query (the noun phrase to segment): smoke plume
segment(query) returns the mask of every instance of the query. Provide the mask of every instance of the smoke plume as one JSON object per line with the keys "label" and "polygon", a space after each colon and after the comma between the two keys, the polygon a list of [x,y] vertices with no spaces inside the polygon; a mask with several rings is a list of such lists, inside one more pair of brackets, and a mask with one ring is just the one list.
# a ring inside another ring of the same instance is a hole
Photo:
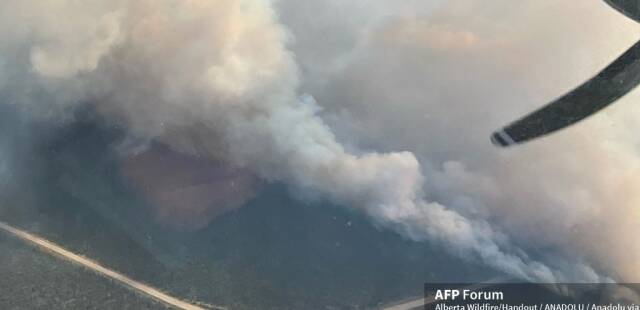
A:
{"label": "smoke plume", "polygon": [[[506,0],[492,5],[472,0],[426,5],[414,0],[396,6],[392,1],[344,1],[342,15],[331,14],[339,2],[312,2],[313,14],[292,1],[244,0],[65,1],[7,0],[0,3],[0,93],[5,102],[19,105],[33,117],[68,120],[72,108],[90,103],[114,124],[127,129],[133,136],[162,141],[180,152],[207,157],[250,170],[266,180],[288,183],[295,190],[363,211],[378,224],[417,240],[435,240],[458,255],[482,262],[520,278],[541,281],[595,281],[601,278],[589,265],[595,264],[615,275],[636,269],[620,251],[629,239],[616,240],[607,250],[593,243],[624,236],[628,232],[637,232],[629,215],[634,210],[633,187],[639,162],[632,145],[603,118],[557,138],[556,142],[541,142],[502,154],[490,148],[486,135],[496,126],[592,73],[625,44],[604,44],[616,39],[624,43],[626,34],[619,31],[610,39],[617,16],[603,5],[528,1],[518,5]],[[547,246],[558,250],[531,256],[530,249]],[[552,18],[544,24],[535,19],[545,10]],[[581,13],[592,33],[575,23]],[[631,257],[639,258],[640,249],[634,246]],[[604,256],[613,248],[613,257]]]}
{"label": "smoke plume", "polygon": [[[487,133],[559,96],[595,74],[640,38],[640,27],[610,8],[602,1],[526,1],[520,2],[467,0],[444,3],[426,8],[410,3],[414,10],[404,10],[400,4],[386,16],[377,15],[368,8],[390,3],[386,1],[348,12],[338,0],[311,7],[314,15],[300,15],[303,5],[293,1],[282,1],[283,19],[298,39],[293,47],[301,67],[313,77],[305,80],[302,89],[315,95],[325,108],[322,116],[338,134],[338,139],[370,149],[383,150],[405,149],[414,153],[420,161],[425,179],[425,196],[469,218],[483,219],[506,234],[529,253],[545,253],[545,263],[567,268],[561,257],[587,261],[617,279],[632,281],[640,276],[637,262],[640,257],[640,249],[634,239],[639,232],[638,197],[634,189],[639,183],[637,147],[638,111],[631,102],[639,100],[636,90],[611,108],[576,126],[547,138],[508,150],[497,150],[485,141]],[[348,35],[352,40],[319,54],[306,51],[318,36],[329,42]],[[359,22],[355,26],[343,21],[345,15]],[[334,20],[327,20],[335,10],[342,13]]]}

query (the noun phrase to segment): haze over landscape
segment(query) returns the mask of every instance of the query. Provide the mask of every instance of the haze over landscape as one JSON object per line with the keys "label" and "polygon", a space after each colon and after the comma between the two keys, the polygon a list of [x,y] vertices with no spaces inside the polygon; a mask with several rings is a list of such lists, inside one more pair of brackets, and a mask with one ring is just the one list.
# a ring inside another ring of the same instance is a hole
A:
{"label": "haze over landscape", "polygon": [[[134,234],[122,215],[148,217],[148,231],[159,229],[204,236],[242,212],[291,226],[293,206],[306,210],[311,206],[356,217],[382,232],[374,238],[400,238],[385,245],[407,242],[397,254],[402,255],[412,246],[437,256],[445,254],[518,279],[537,281],[640,281],[640,245],[635,239],[640,232],[639,196],[635,187],[640,185],[639,128],[638,90],[627,95],[620,103],[576,127],[547,138],[506,151],[494,148],[487,137],[496,127],[562,94],[591,76],[640,38],[640,27],[598,0],[526,1],[491,0],[431,1],[352,0],[344,1],[245,0],[139,1],[65,1],[7,0],[0,3],[0,103],[5,110],[0,145],[0,197],[26,197],[25,188],[47,188],[28,162],[38,162],[54,175],[49,181],[82,205],[99,205],[101,216],[121,224],[123,231]],[[114,211],[119,191],[135,193],[145,211]],[[265,205],[285,204],[289,207],[258,209],[263,200]]]}

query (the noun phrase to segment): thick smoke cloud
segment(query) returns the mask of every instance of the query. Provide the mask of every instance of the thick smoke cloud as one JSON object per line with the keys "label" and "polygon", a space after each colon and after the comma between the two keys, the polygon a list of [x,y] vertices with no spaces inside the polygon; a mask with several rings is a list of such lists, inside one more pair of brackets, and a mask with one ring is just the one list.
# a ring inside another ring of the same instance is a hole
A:
{"label": "thick smoke cloud", "polygon": [[[303,68],[316,75],[302,86],[320,101],[326,109],[323,116],[338,133],[338,139],[376,150],[408,149],[419,157],[426,180],[426,196],[468,217],[481,218],[502,229],[517,245],[547,256],[544,261],[565,268],[559,257],[585,260],[618,279],[634,282],[640,275],[638,264],[640,249],[634,239],[639,233],[638,200],[635,188],[639,183],[637,150],[638,110],[632,103],[640,98],[636,90],[613,107],[576,127],[539,141],[506,151],[493,148],[486,140],[487,133],[569,90],[597,72],[640,38],[640,27],[611,9],[602,1],[468,1],[443,3],[435,8],[394,13],[389,16],[370,19],[356,26],[332,21],[307,19],[303,22],[317,27],[304,26],[297,16],[298,4],[285,2],[283,20],[293,29],[298,44],[293,47]],[[359,32],[358,41],[332,50],[335,55],[319,57],[304,50],[319,33],[335,33],[340,35]],[[365,12],[343,10],[343,15],[360,15],[375,16]],[[338,66],[329,66],[332,60],[349,58]],[[341,29],[328,30],[324,25],[341,25]],[[330,15],[317,6],[318,16]],[[317,70],[318,63],[333,70]]]}
{"label": "thick smoke cloud", "polygon": [[[621,165],[638,161],[626,143],[604,143],[612,136],[593,126],[561,137],[562,144],[538,144],[501,155],[487,146],[486,134],[496,125],[547,97],[557,82],[563,88],[575,80],[572,72],[548,77],[547,72],[531,65],[537,53],[547,53],[542,44],[532,51],[528,40],[556,39],[556,49],[565,43],[550,33],[562,27],[572,31],[584,30],[567,22],[535,32],[525,13],[546,9],[545,5],[528,3],[516,8],[512,2],[498,1],[494,8],[473,0],[439,6],[410,1],[398,6],[386,1],[346,3],[351,22],[333,24],[325,21],[335,17],[326,10],[324,27],[313,15],[301,26],[300,7],[283,0],[275,4],[268,0],[154,1],[5,1],[0,4],[0,91],[5,101],[19,105],[32,116],[67,120],[70,108],[91,103],[115,125],[127,128],[133,136],[161,141],[182,152],[208,157],[253,171],[267,181],[281,181],[302,192],[364,211],[381,226],[391,228],[415,240],[436,240],[459,255],[482,262],[518,277],[542,281],[598,280],[599,276],[583,262],[598,262],[619,273],[593,244],[590,239],[619,236],[618,231],[589,231],[594,219],[606,211],[610,221],[623,220],[633,203],[611,194],[625,192],[616,185],[634,181]],[[526,250],[541,246],[567,246],[581,254],[567,259],[555,252],[553,258],[531,259]],[[556,55],[578,62],[593,56],[575,57],[575,46],[567,44],[565,51]],[[330,37],[322,51],[314,49],[319,31]],[[616,49],[607,45],[600,52],[605,55]],[[301,92],[306,90],[319,99],[320,104]],[[537,92],[532,86],[546,85],[549,89]],[[607,8],[584,7],[586,13]],[[595,19],[613,20],[614,13]],[[589,64],[602,65],[609,56]],[[335,8],[338,2],[327,2],[327,9]],[[580,47],[592,41],[583,36]],[[493,21],[508,15],[502,24]],[[607,32],[595,26],[603,38]],[[623,229],[631,229],[627,218]],[[416,16],[421,10],[431,15]]]}

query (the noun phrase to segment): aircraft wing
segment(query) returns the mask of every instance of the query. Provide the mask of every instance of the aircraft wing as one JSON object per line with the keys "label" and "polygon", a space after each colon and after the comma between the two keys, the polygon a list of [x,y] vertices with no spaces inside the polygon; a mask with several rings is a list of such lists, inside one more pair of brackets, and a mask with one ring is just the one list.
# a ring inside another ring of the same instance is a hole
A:
{"label": "aircraft wing", "polygon": [[523,118],[493,133],[491,137],[492,142],[496,145],[504,147],[520,143],[546,135],[571,125],[588,117],[606,107],[635,88],[640,82],[640,40],[596,76],[567,94]]}

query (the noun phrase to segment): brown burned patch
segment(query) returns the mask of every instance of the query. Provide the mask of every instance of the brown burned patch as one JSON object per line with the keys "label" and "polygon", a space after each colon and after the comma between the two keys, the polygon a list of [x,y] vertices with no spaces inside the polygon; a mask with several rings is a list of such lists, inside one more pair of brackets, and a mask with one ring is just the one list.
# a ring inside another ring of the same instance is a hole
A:
{"label": "brown burned patch", "polygon": [[143,152],[125,157],[121,166],[122,174],[128,183],[147,201],[156,220],[161,224],[170,228],[188,231],[194,231],[205,227],[216,217],[240,207],[250,199],[255,196],[259,182],[255,176],[246,170],[232,167],[223,163],[175,152],[166,147],[155,145]]}

